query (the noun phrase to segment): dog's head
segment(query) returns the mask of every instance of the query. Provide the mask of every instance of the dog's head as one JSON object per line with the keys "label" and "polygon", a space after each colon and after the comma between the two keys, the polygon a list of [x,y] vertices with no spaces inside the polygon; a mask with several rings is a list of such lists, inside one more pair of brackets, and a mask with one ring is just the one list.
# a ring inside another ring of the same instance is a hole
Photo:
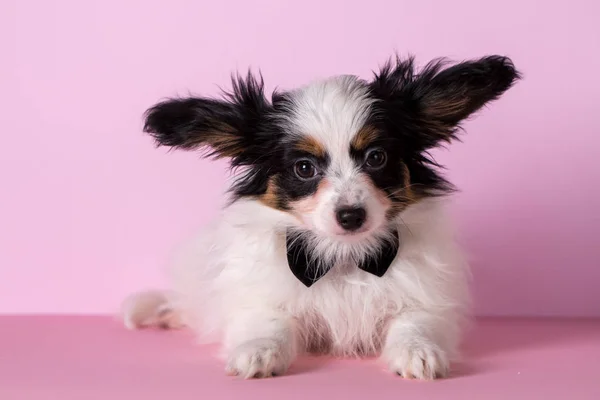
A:
{"label": "dog's head", "polygon": [[452,65],[438,59],[416,72],[412,58],[387,63],[370,82],[353,76],[340,76],[317,82],[295,90],[274,93],[270,102],[265,96],[262,78],[234,78],[232,92],[221,99],[193,98],[166,100],[147,111],[145,130],[153,135],[159,145],[204,150],[208,156],[229,158],[233,167],[241,167],[246,171],[232,186],[234,198],[252,198],[268,206],[296,216],[297,228],[342,243],[360,243],[382,234],[398,214],[410,205],[423,199],[448,193],[453,188],[436,170],[437,165],[427,154],[427,150],[454,139],[462,121],[511,87],[520,76],[509,58],[490,56]]}

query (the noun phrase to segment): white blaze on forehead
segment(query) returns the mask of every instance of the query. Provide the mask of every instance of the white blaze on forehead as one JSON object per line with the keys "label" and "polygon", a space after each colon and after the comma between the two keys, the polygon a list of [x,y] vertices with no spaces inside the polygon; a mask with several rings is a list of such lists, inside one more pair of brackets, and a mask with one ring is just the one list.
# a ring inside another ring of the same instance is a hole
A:
{"label": "white blaze on forehead", "polygon": [[292,125],[290,134],[313,137],[323,145],[329,154],[333,162],[342,162],[337,156],[344,154],[349,158],[348,150],[352,139],[366,123],[373,102],[363,81],[354,76],[345,75],[314,82],[293,92],[292,97],[293,104],[288,122]]}
{"label": "white blaze on forehead", "polygon": [[350,143],[367,122],[374,100],[370,97],[365,82],[354,76],[339,76],[329,79],[315,82],[297,90],[292,93],[292,105],[288,119],[289,127],[289,133],[294,136],[304,137],[308,136],[314,138],[323,146],[329,157],[330,163],[326,174],[330,183],[329,193],[332,197],[329,201],[339,204],[356,204],[364,201],[368,191],[359,173],[359,169],[350,155]]}

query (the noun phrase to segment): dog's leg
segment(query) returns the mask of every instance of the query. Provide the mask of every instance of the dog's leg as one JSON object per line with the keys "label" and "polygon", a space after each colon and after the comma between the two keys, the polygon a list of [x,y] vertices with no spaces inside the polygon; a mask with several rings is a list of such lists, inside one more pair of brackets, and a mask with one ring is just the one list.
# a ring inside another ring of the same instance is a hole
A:
{"label": "dog's leg", "polygon": [[251,378],[261,378],[284,374],[297,355],[297,347],[296,329],[292,318],[280,312],[264,310],[245,310],[243,314],[238,314],[228,327],[225,338],[224,345],[227,359],[226,372],[231,375],[239,376],[246,379]]}
{"label": "dog's leg", "polygon": [[136,329],[150,327],[158,327],[166,329],[178,329],[183,327],[181,316],[174,308],[166,292],[159,291],[147,291],[134,294],[127,298],[122,304],[121,313],[125,326],[130,329]]}
{"label": "dog's leg", "polygon": [[391,321],[382,353],[382,358],[388,365],[391,371],[406,378],[427,379],[433,379],[447,376],[449,369],[449,358],[453,355],[458,337],[458,326],[453,320],[453,316],[436,314],[423,311],[410,311],[400,314]]}

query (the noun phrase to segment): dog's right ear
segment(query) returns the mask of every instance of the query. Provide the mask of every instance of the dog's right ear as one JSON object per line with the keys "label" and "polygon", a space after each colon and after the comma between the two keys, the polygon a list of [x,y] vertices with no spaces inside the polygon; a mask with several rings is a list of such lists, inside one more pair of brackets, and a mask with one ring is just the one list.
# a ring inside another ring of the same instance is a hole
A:
{"label": "dog's right ear", "polygon": [[268,146],[273,136],[262,129],[271,106],[264,95],[264,84],[262,78],[257,79],[249,73],[246,79],[233,77],[233,91],[225,95],[222,100],[203,98],[170,99],[155,105],[146,112],[144,131],[152,135],[158,145],[190,150],[205,150],[207,156],[216,158],[231,157],[233,165],[249,165],[254,163],[256,158],[260,156],[261,150]]}

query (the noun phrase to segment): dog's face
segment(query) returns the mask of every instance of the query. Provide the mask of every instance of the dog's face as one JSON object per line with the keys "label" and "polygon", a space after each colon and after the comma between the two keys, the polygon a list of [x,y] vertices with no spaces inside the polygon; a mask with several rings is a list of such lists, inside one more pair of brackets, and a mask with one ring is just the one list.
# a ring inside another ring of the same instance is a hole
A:
{"label": "dog's face", "polygon": [[371,235],[385,225],[394,206],[404,199],[403,187],[407,185],[398,144],[377,121],[374,113],[376,105],[366,82],[350,76],[342,76],[314,83],[303,88],[280,95],[274,100],[276,124],[281,133],[277,162],[281,167],[269,177],[266,193],[261,200],[274,207],[286,210],[295,216],[302,227],[323,236],[349,241],[356,241]]}
{"label": "dog's face", "polygon": [[492,56],[447,67],[440,60],[430,63],[417,74],[412,59],[387,63],[371,82],[351,76],[341,76],[317,82],[296,90],[273,94],[271,102],[265,96],[262,82],[252,77],[234,79],[234,90],[223,99],[191,98],[165,101],[148,110],[145,130],[153,135],[159,144],[186,149],[208,149],[208,156],[231,158],[232,167],[243,167],[245,172],[231,188],[235,198],[252,198],[268,206],[292,214],[297,222],[296,228],[341,242],[355,243],[385,234],[391,221],[408,206],[425,198],[447,194],[453,188],[436,170],[437,166],[426,151],[454,138],[461,121],[506,91],[520,77],[511,61],[504,57]]}

